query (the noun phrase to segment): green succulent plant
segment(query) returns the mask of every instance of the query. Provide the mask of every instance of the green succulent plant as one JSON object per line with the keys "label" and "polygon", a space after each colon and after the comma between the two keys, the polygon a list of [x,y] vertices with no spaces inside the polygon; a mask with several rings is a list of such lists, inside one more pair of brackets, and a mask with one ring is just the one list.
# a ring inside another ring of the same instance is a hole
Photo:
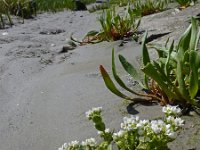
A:
{"label": "green succulent plant", "polygon": [[168,0],[148,0],[140,1],[142,0],[138,0],[133,3],[134,7],[134,10],[137,15],[139,15],[143,16],[155,13],[160,12],[166,9],[168,2]]}
{"label": "green succulent plant", "polygon": [[40,11],[44,11],[47,12],[45,11],[55,12],[65,9],[69,9],[74,10],[75,8],[75,4],[74,0],[36,0],[37,6],[38,4],[38,8]]}
{"label": "green succulent plant", "polygon": [[[36,2],[33,0],[1,0],[0,3],[0,16],[1,22],[0,20],[1,26],[3,29],[5,25],[5,18],[7,18],[11,26],[13,24],[12,20],[10,16],[11,14],[14,15],[22,17],[24,23],[24,19],[32,18],[34,14],[35,16],[36,14]],[[7,17],[2,17],[5,16]]]}
{"label": "green succulent plant", "polygon": [[191,3],[194,3],[198,0],[176,0],[176,1],[183,9],[189,6],[190,6]]}
{"label": "green succulent plant", "polygon": [[8,20],[11,27],[13,24],[10,14],[9,7],[10,9],[10,7],[9,3],[5,0],[1,0],[3,1],[0,1],[0,28],[4,28],[5,26],[4,15]]}
{"label": "green succulent plant", "polygon": [[79,41],[71,37],[72,40],[81,44],[93,43],[97,43],[103,41],[114,41],[122,39],[125,37],[137,37],[138,29],[138,28],[140,24],[140,19],[137,20],[137,18],[130,8],[129,4],[127,7],[127,9],[125,15],[126,16],[121,16],[118,14],[116,14],[114,6],[112,9],[105,10],[102,14],[99,19],[99,21],[101,25],[101,30],[99,31],[91,31],[86,34],[82,41]]}
{"label": "green succulent plant", "polygon": [[[149,54],[146,44],[147,33],[145,34],[144,39],[142,45],[142,57],[143,63],[140,70],[137,69],[132,65],[121,55],[119,55],[119,59],[122,65],[126,72],[132,76],[139,84],[141,88],[144,92],[139,92],[135,91],[126,85],[118,75],[116,70],[114,58],[114,49],[112,56],[112,69],[113,75],[118,84],[123,88],[129,92],[137,95],[147,97],[151,97],[150,101],[157,101],[163,105],[172,104],[178,104],[185,108],[200,108],[200,102],[198,98],[198,95],[200,87],[200,55],[197,50],[200,36],[200,28],[196,19],[192,18],[191,24],[185,32],[181,37],[176,47],[173,41],[168,47],[168,42],[164,47],[152,46],[157,51],[158,55],[158,59],[151,60]],[[100,70],[105,83],[108,89],[113,93],[122,98],[134,101],[135,99],[122,93],[123,92],[119,91],[111,79],[109,75],[102,65],[100,66]],[[143,78],[139,76],[143,73]]]}
{"label": "green succulent plant", "polygon": [[120,6],[120,7],[127,6],[129,4],[134,2],[136,0],[110,0],[109,2],[112,6],[114,4]]}
{"label": "green succulent plant", "polygon": [[[33,17],[36,16],[38,10],[39,11],[47,11],[56,12],[65,9],[69,9],[73,10],[76,8],[74,0],[0,0],[0,28],[4,28],[5,24],[5,17],[9,22],[11,26],[13,23],[11,19],[10,14],[21,17],[23,20],[24,23],[24,19],[28,19]],[[83,0],[81,1],[85,4],[89,4],[95,2],[95,0]]]}
{"label": "green succulent plant", "polygon": [[101,10],[108,9],[109,7],[110,6],[106,3],[99,5],[95,5],[93,6],[89,9],[87,10],[91,13],[92,13],[96,11]]}
{"label": "green succulent plant", "polygon": [[10,13],[17,16],[21,17],[23,19],[23,23],[24,23],[24,19],[34,18],[32,17],[36,16],[37,12],[37,5],[35,0],[12,0],[9,2],[10,6]]}

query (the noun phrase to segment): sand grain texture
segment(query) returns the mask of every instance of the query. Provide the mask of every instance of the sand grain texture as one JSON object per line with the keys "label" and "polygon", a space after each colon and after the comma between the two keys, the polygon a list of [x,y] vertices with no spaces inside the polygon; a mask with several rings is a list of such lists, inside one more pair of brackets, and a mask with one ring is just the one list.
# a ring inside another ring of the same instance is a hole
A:
{"label": "sand grain texture", "polygon": [[[120,41],[109,43],[105,42],[94,45],[79,46],[74,50],[67,53],[58,54],[59,52],[66,44],[66,40],[73,31],[75,37],[82,38],[86,32],[93,30],[98,30],[100,27],[96,19],[99,14],[90,14],[87,12],[75,12],[66,11],[53,14],[46,13],[38,15],[34,20],[26,20],[24,24],[18,24],[12,28],[0,30],[0,128],[0,150],[46,150],[56,150],[62,143],[77,139],[80,140],[96,136],[96,132],[91,123],[85,117],[85,111],[93,107],[100,106],[104,108],[103,114],[108,127],[118,129],[123,116],[127,114],[127,103],[125,103],[106,89],[97,67],[102,63],[109,71],[111,66],[111,50],[114,46],[117,54],[122,54],[127,57],[132,62],[137,63],[137,59],[141,54],[141,48],[139,44],[134,42],[130,42],[119,48]],[[189,16],[200,13],[200,5],[194,6],[176,14],[169,10],[163,13],[153,15],[146,17],[142,21],[141,29],[149,29],[151,34],[167,32],[172,32],[169,37],[178,37],[186,28],[189,23],[185,23]],[[134,114],[139,114],[143,118],[160,117],[160,106],[139,106],[134,109],[128,110]],[[126,75],[117,61],[117,63],[120,67],[119,71],[122,76]],[[182,139],[189,140],[187,138],[181,138],[177,141],[178,145]],[[163,43],[167,37],[159,38]],[[2,35],[6,31],[8,35]],[[193,125],[198,123],[194,121]],[[185,134],[187,130],[182,133]],[[58,33],[57,31],[63,31]]]}

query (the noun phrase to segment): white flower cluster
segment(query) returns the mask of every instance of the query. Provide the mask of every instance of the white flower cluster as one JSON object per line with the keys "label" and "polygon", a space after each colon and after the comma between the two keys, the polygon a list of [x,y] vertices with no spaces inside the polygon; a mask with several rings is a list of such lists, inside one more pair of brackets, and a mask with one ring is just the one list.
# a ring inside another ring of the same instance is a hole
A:
{"label": "white flower cluster", "polygon": [[60,148],[57,149],[60,150],[67,150],[68,148],[73,149],[78,149],[81,147],[79,146],[87,147],[87,146],[91,147],[95,147],[97,144],[96,140],[93,138],[88,138],[90,139],[86,139],[86,140],[81,142],[81,144],[79,141],[75,140],[76,141],[71,141],[71,142],[67,144],[68,143],[64,143]]}
{"label": "white flower cluster", "polygon": [[86,146],[95,147],[97,144],[96,140],[93,138],[89,138],[91,139],[86,139],[84,142],[83,140],[81,144],[84,146]]}
{"label": "white flower cluster", "polygon": [[113,139],[116,140],[122,138],[126,132],[127,131],[121,130],[119,132],[115,133],[113,133]]}
{"label": "white flower cluster", "polygon": [[165,106],[162,108],[162,111],[166,114],[164,115],[169,115],[167,116],[172,115],[180,115],[181,114],[181,110],[178,106],[174,106],[169,105]]}
{"label": "white flower cluster", "polygon": [[103,135],[105,133],[111,133],[110,129],[108,128],[106,128],[104,132],[100,131],[96,132],[99,134],[97,135]]}
{"label": "white flower cluster", "polygon": [[134,117],[136,116],[133,116],[129,117],[124,117],[123,119],[123,123],[121,123],[121,128],[125,130],[132,130],[137,127],[136,126],[139,122],[139,116]]}
{"label": "white flower cluster", "polygon": [[[181,113],[181,109],[176,106],[172,106],[168,105],[165,108],[164,106],[162,110],[165,114],[165,116],[163,120],[160,119],[156,120],[140,120],[138,116],[134,116],[126,117],[123,118],[123,122],[121,124],[121,129],[120,131],[115,133],[111,132],[109,128],[103,129],[98,131],[98,133],[101,137],[108,136],[112,136],[110,142],[114,142],[125,149],[126,149],[126,145],[122,144],[125,143],[129,138],[133,138],[138,141],[134,143],[139,143],[141,142],[147,144],[145,143],[151,144],[155,142],[151,140],[162,139],[166,144],[170,142],[176,138],[177,134],[176,132],[184,125],[184,120],[183,120],[177,116]],[[63,144],[58,150],[78,150],[88,148],[93,149],[97,149],[98,147],[96,140],[94,138],[90,138],[83,141],[80,144],[79,141],[73,141],[67,144],[67,143]],[[90,119],[95,123],[100,121],[103,125],[105,125],[104,124],[101,119],[101,115],[102,107],[96,107],[98,108],[93,108],[87,112],[86,111],[86,116]]]}
{"label": "white flower cluster", "polygon": [[184,120],[180,119],[182,118],[176,117],[176,118],[172,116],[168,116],[166,119],[168,123],[173,124],[176,128],[181,127],[184,125]]}
{"label": "white flower cluster", "polygon": [[172,106],[168,105],[167,106],[163,108],[163,111],[167,117],[164,121],[162,120],[140,120],[138,116],[124,117],[123,119],[123,123],[121,123],[121,128],[123,129],[118,132],[113,134],[113,139],[118,139],[123,137],[127,132],[132,131],[136,132],[137,131],[139,137],[144,136],[146,137],[151,134],[157,136],[157,135],[161,135],[166,136],[172,139],[176,138],[176,131],[181,127],[184,125],[184,120],[180,119],[182,118],[175,117],[176,115],[181,113],[181,109],[176,106]]}
{"label": "white flower cluster", "polygon": [[166,124],[162,121],[164,120],[152,120],[150,124],[151,129],[152,129],[155,134],[160,134],[162,130],[166,128]]}
{"label": "white flower cluster", "polygon": [[168,123],[170,124],[164,122],[161,120],[153,120],[155,121],[151,121],[151,128],[155,134],[163,134],[167,136],[172,139],[175,139],[177,135],[175,131],[178,129],[178,126],[175,126],[175,128],[172,128],[172,124]]}
{"label": "white flower cluster", "polygon": [[60,150],[65,150],[69,147],[77,148],[79,145],[79,141],[75,140],[76,141],[71,141],[71,142],[67,144],[68,143],[64,143],[60,148],[57,149]]}
{"label": "white flower cluster", "polygon": [[166,125],[165,136],[166,134],[169,138],[174,139],[176,138],[177,134],[176,132],[171,129],[171,125],[169,124]]}
{"label": "white flower cluster", "polygon": [[100,114],[102,110],[102,107],[94,107],[96,108],[91,108],[93,109],[86,112],[86,117],[89,118],[94,114],[96,114],[94,113]]}

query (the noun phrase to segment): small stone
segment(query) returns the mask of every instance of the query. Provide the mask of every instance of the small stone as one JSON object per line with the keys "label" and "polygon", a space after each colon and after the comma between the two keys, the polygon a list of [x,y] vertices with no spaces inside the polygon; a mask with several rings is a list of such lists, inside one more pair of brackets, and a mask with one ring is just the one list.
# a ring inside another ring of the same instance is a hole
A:
{"label": "small stone", "polygon": [[4,36],[8,35],[8,32],[3,32],[2,35]]}
{"label": "small stone", "polygon": [[55,47],[57,45],[52,43],[51,46],[51,47]]}
{"label": "small stone", "polygon": [[196,112],[195,111],[191,111],[190,110],[189,115],[194,116],[196,115]]}
{"label": "small stone", "polygon": [[177,8],[173,9],[175,10],[175,13],[179,13],[181,11]]}
{"label": "small stone", "polygon": [[66,45],[67,46],[63,46],[62,50],[58,53],[65,53],[69,51],[70,50],[74,50],[76,48],[74,46]]}

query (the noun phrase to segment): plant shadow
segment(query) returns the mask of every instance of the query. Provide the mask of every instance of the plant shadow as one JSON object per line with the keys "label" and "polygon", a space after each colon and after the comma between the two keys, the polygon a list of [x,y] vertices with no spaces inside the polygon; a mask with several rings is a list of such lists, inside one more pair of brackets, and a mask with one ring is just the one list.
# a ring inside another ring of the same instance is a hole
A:
{"label": "plant shadow", "polygon": [[[146,43],[147,43],[151,42],[166,35],[170,34],[172,32],[167,32],[165,33],[153,34],[148,37],[147,36]],[[142,42],[139,42],[140,45]]]}
{"label": "plant shadow", "polygon": [[128,114],[135,115],[139,113],[140,112],[135,109],[135,108],[140,105],[145,106],[153,106],[158,105],[158,103],[150,101],[148,101],[145,99],[139,98],[135,98],[135,102],[132,102],[126,107]]}

